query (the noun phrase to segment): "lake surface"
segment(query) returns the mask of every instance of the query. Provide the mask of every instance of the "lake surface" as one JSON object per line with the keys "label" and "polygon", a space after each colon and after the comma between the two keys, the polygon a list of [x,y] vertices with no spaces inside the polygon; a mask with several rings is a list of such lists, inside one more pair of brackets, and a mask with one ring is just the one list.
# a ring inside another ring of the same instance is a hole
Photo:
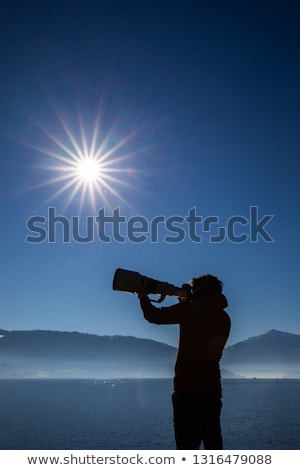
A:
{"label": "lake surface", "polygon": [[[26,379],[22,380],[0,380],[0,449],[129,449],[175,449],[172,420],[172,407],[171,403],[172,383],[171,379],[99,380],[55,380]],[[300,380],[256,379],[223,379],[223,399],[222,424],[224,448],[240,450],[271,449],[300,449]]]}

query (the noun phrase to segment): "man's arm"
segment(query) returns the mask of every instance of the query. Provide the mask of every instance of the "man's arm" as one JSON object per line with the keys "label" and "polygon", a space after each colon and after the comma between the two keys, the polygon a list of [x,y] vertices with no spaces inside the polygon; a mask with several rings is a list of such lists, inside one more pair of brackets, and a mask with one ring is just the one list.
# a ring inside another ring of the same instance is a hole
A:
{"label": "man's arm", "polygon": [[151,302],[147,295],[139,294],[139,298],[142,311],[146,320],[151,323],[160,324],[179,324],[183,313],[183,304],[180,303],[172,306],[159,308],[155,307]]}

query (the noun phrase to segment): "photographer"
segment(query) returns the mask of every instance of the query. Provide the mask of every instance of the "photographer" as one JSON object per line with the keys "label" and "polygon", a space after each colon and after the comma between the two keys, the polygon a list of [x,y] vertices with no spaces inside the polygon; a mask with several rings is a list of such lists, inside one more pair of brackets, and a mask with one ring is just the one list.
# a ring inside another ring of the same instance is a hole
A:
{"label": "photographer", "polygon": [[140,303],[145,319],[151,323],[160,324],[180,324],[180,334],[173,386],[174,392],[172,396],[176,449],[191,450],[199,449],[202,441],[205,449],[223,449],[220,418],[222,403],[221,399],[222,395],[221,380],[219,362],[230,331],[230,318],[224,310],[227,306],[227,299],[222,293],[223,283],[213,275],[207,274],[190,280],[191,292],[185,299],[179,297],[180,302],[173,306],[158,308],[153,305],[146,294],[139,294]]}

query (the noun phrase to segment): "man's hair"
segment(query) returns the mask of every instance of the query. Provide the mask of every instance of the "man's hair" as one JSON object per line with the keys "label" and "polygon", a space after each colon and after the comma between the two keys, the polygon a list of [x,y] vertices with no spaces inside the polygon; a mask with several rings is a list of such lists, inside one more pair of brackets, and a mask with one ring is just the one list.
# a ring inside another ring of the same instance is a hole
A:
{"label": "man's hair", "polygon": [[190,282],[192,289],[192,294],[196,297],[205,296],[222,293],[223,283],[217,277],[210,274],[206,274],[198,277],[194,277]]}

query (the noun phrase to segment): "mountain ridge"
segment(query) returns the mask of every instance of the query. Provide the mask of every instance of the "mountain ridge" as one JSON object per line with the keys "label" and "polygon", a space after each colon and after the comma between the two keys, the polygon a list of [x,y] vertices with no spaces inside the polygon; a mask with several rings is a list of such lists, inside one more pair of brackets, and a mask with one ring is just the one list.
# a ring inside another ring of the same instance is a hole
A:
{"label": "mountain ridge", "polygon": [[[177,348],[152,339],[118,335],[100,335],[76,332],[45,330],[16,330],[10,331],[0,329],[0,378],[13,377],[85,377],[89,376],[105,378],[110,377],[172,377],[177,353]],[[300,377],[300,335],[272,329],[260,335],[251,337],[224,348],[221,364],[223,377],[273,376],[280,377]]]}
{"label": "mountain ridge", "polygon": [[300,364],[300,335],[273,329],[272,329],[260,335],[248,338],[225,348],[223,356],[224,362],[230,362],[231,361],[247,363],[258,360],[262,363],[266,363],[280,361],[283,363],[291,363]]}

